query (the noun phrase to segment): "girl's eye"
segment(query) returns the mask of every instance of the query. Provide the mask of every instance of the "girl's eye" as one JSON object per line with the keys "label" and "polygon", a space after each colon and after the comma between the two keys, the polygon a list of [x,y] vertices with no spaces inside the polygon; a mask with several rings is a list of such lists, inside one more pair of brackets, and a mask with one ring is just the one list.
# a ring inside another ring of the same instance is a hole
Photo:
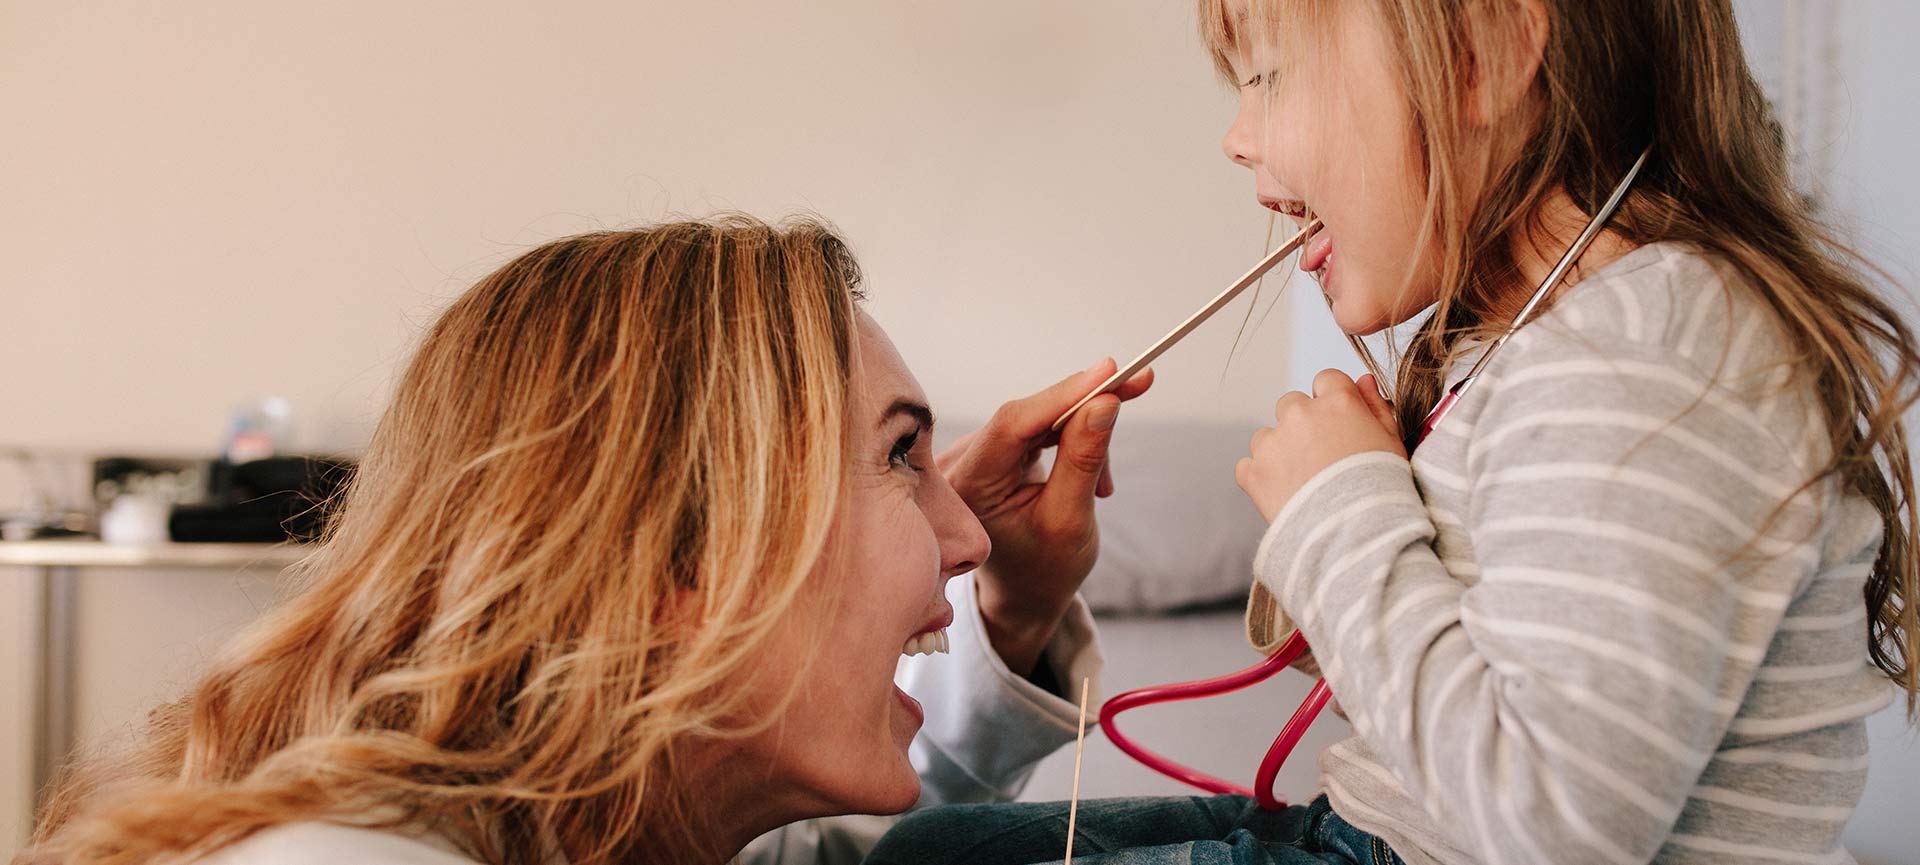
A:
{"label": "girl's eye", "polygon": [[917,430],[900,437],[893,445],[889,457],[890,464],[918,472],[921,468],[913,464],[909,458],[918,441],[919,433]]}
{"label": "girl's eye", "polygon": [[1257,74],[1241,84],[1242,88],[1257,86],[1262,83],[1265,78],[1265,74]]}

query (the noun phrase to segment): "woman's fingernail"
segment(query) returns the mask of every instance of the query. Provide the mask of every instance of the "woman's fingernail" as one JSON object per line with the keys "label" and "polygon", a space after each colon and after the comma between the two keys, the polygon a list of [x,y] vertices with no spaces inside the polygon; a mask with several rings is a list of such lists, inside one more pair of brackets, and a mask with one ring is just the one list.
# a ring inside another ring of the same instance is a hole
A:
{"label": "woman's fingernail", "polygon": [[1119,409],[1119,405],[1109,403],[1090,409],[1088,424],[1090,430],[1097,432],[1104,432],[1114,427]]}

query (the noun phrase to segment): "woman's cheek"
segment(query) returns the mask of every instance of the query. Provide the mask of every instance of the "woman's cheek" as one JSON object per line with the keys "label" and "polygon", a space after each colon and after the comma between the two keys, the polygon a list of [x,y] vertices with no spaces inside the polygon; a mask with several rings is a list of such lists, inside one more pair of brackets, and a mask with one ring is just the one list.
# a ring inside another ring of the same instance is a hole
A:
{"label": "woman's cheek", "polygon": [[941,559],[937,536],[921,495],[917,489],[911,493],[899,496],[876,534],[884,539],[881,558],[875,562],[875,572],[888,575],[887,583],[881,595],[894,600],[887,620],[892,621],[903,615],[915,623],[931,602],[931,593],[939,578]]}
{"label": "woman's cheek", "polygon": [[[914,534],[928,573],[937,581],[941,574],[943,557],[939,541],[939,526],[936,521],[941,503],[938,498],[935,484],[924,481],[916,488],[915,503],[915,527]],[[950,506],[964,510],[965,506],[956,502]],[[929,467],[928,472],[936,470]]]}

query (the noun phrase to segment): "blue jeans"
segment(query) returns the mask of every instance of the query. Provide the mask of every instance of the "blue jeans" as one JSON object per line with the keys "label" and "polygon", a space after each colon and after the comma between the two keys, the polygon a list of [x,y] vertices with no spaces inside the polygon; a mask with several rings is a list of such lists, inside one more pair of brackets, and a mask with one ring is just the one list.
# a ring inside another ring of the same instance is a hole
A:
{"label": "blue jeans", "polygon": [[[1073,862],[1088,865],[1404,865],[1403,861],[1375,837],[1352,826],[1333,813],[1325,797],[1276,812],[1262,811],[1254,801],[1240,796],[1126,798],[1083,801],[1078,812]],[[914,813],[903,819],[864,860],[867,865],[1031,865],[1062,860],[1069,813],[1068,802],[945,806]]]}

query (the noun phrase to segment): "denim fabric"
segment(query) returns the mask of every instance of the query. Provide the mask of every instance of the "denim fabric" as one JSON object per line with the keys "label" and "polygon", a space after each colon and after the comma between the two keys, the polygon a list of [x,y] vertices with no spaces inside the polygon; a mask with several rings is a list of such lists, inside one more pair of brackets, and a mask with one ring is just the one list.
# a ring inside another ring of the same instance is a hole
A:
{"label": "denim fabric", "polygon": [[[1075,831],[1074,862],[1088,865],[1405,865],[1380,839],[1353,827],[1331,811],[1326,798],[1268,813],[1243,796],[1179,798],[1130,798],[1082,801]],[[1070,805],[1055,802],[944,806],[910,814],[886,835],[864,861],[868,865],[1031,865],[1062,860]]]}

